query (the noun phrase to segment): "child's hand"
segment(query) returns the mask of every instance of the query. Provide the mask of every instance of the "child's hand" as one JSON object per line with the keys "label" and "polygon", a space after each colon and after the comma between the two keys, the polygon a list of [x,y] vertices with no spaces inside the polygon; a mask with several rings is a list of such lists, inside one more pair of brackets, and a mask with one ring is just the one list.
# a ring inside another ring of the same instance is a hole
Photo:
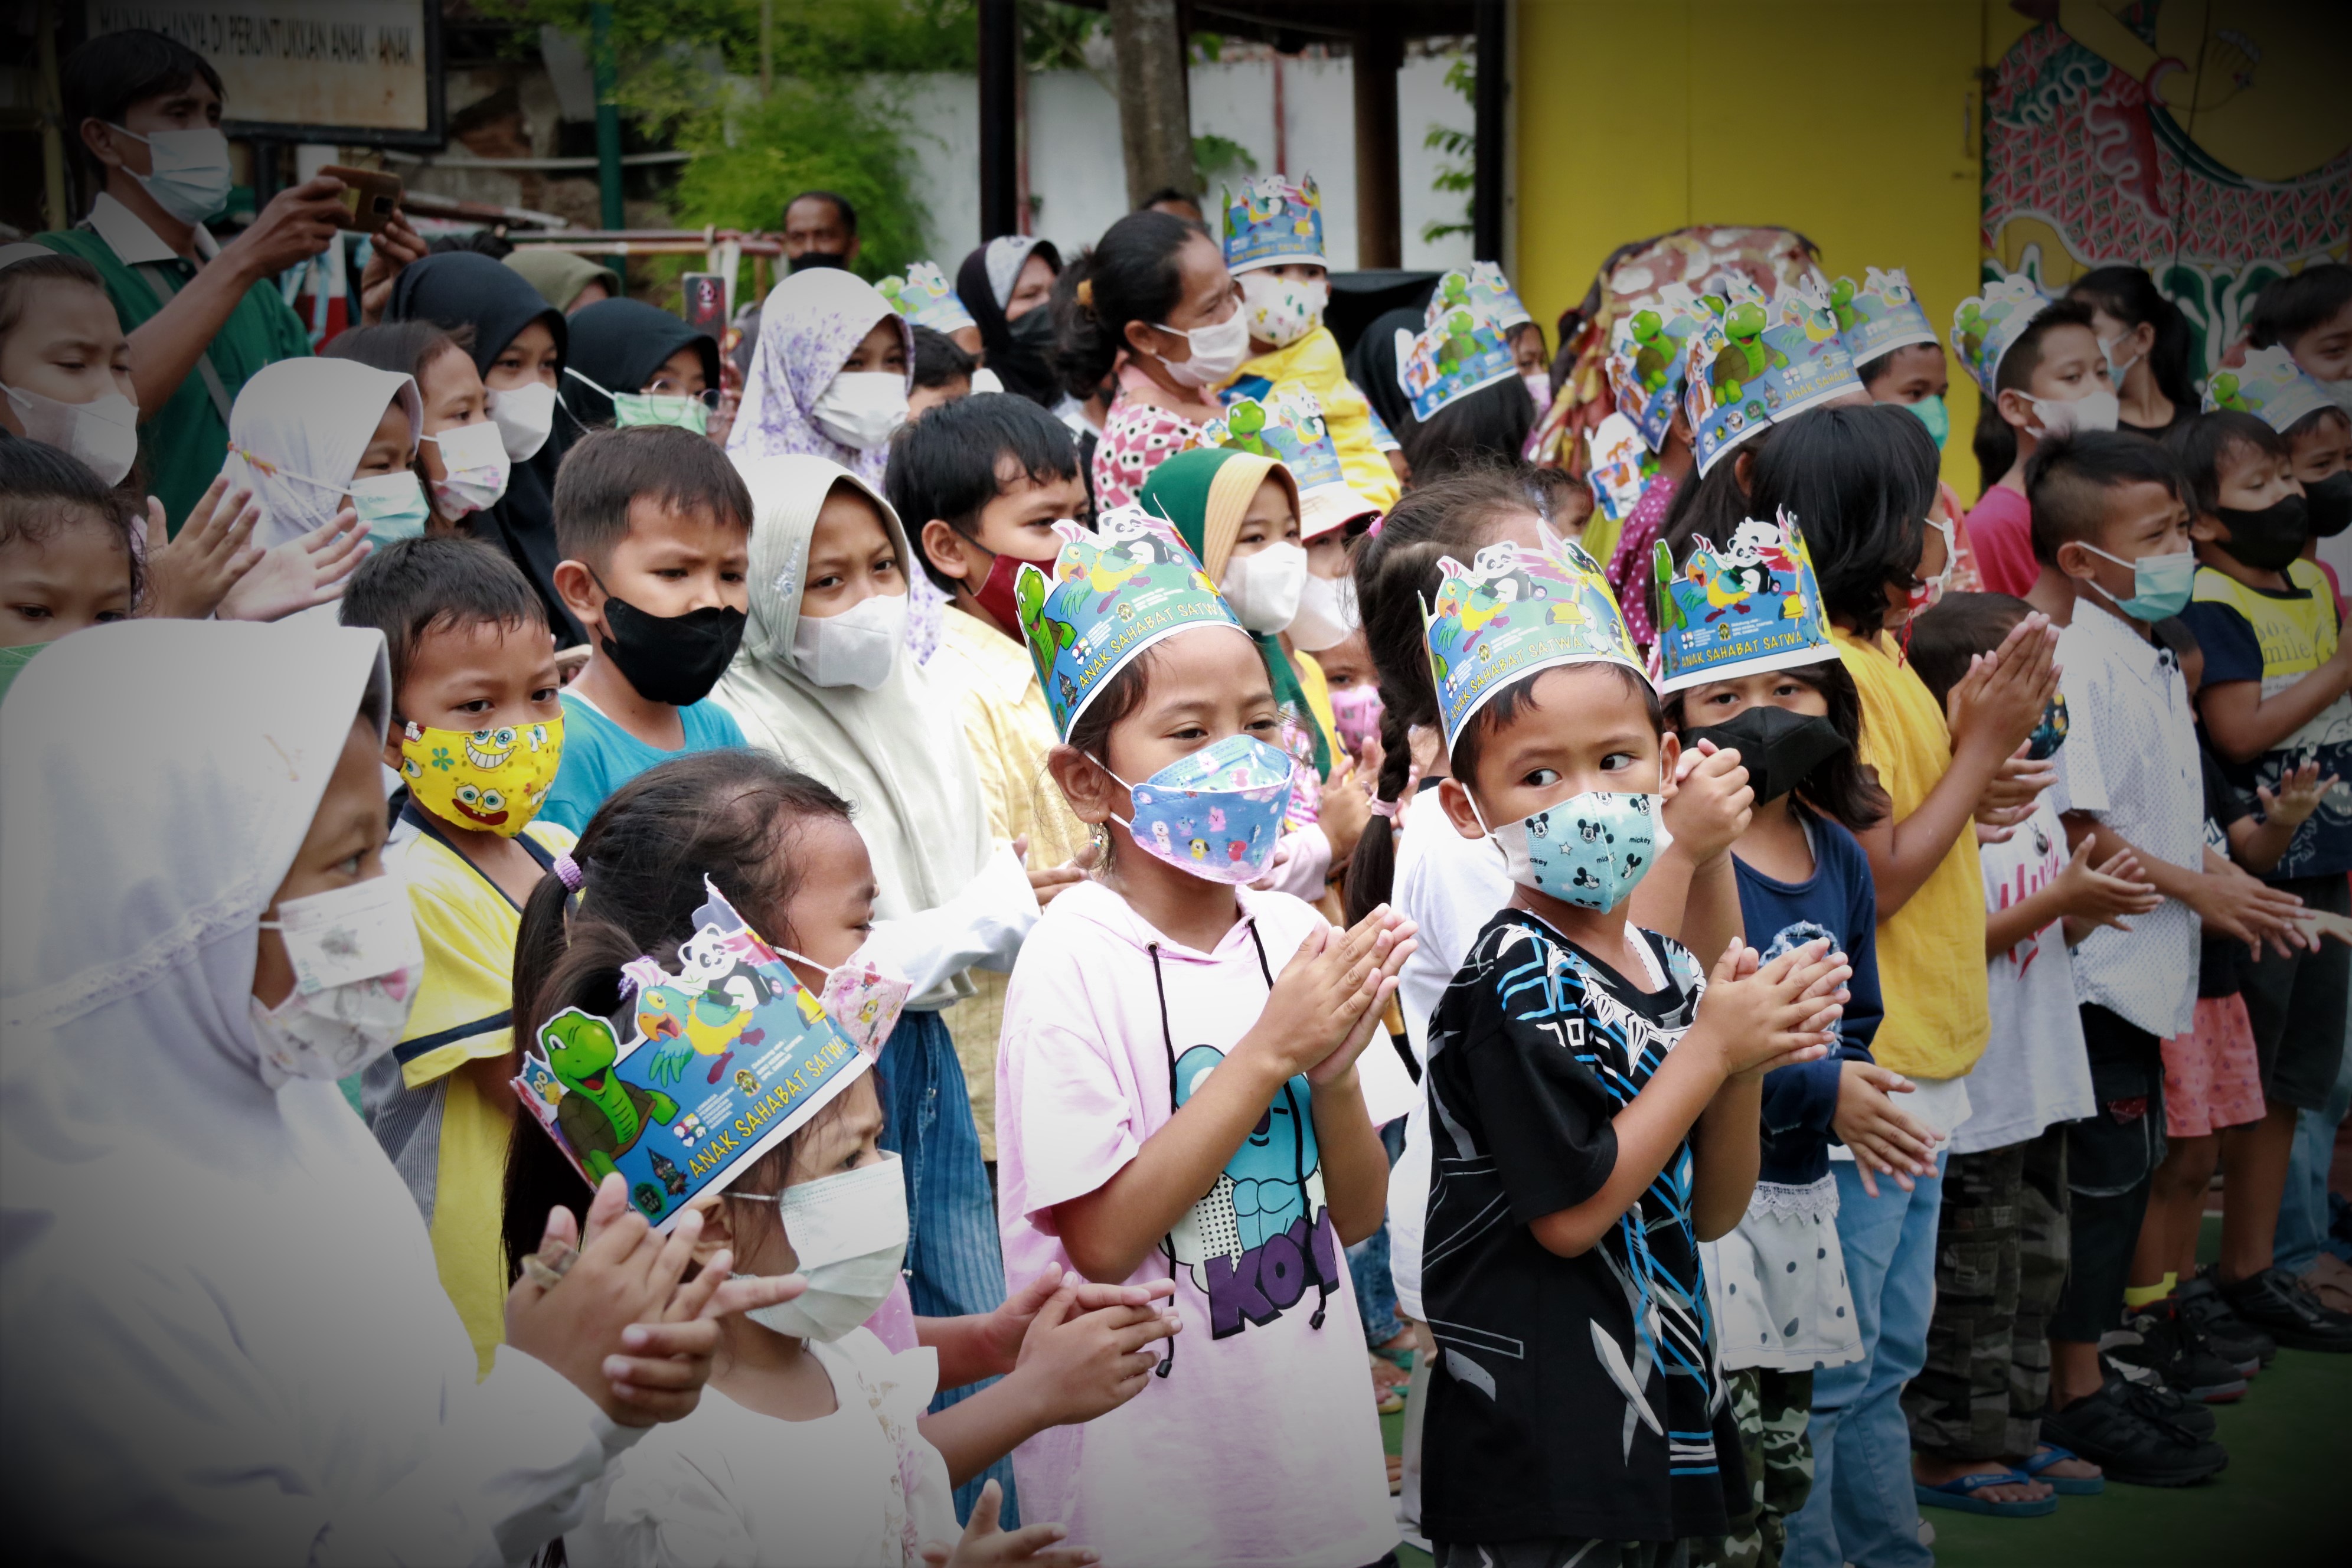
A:
{"label": "child's hand", "polygon": [[1727,1079],[1759,1077],[1772,1068],[1821,1058],[1834,1039],[1832,1028],[1842,1012],[1842,987],[1853,972],[1843,953],[1832,952],[1827,941],[1815,941],[1762,964],[1756,951],[1735,939],[1717,963],[1700,1005],[1691,1033],[1701,1036],[1717,1050]]}
{"label": "child's hand", "polygon": [[2058,689],[2059,669],[2053,661],[2058,634],[2038,611],[2019,621],[1993,653],[1972,656],[1969,670],[1952,688],[1947,700],[1948,723],[1956,753],[1965,748],[1990,748],[1998,757],[2011,757],[2032,737],[2048,701]]}
{"label": "child's hand", "polygon": [[1343,752],[1335,758],[1329,777],[1320,787],[1318,824],[1330,846],[1334,870],[1345,866],[1370,819],[1370,798],[1357,773],[1355,763]]}
{"label": "child's hand", "polygon": [[1073,1310],[1087,1312],[1111,1307],[1144,1307],[1155,1300],[1173,1294],[1173,1280],[1160,1280],[1147,1286],[1105,1285],[1089,1281],[1077,1273],[1050,1268],[1008,1297],[1004,1302],[982,1319],[982,1336],[1000,1372],[1008,1373],[1018,1363],[1033,1322],[1056,1295],[1066,1289],[1076,1293]]}
{"label": "child's hand", "polygon": [[1061,892],[1086,879],[1095,855],[1094,846],[1089,845],[1069,862],[1055,868],[1027,868],[1029,838],[1025,834],[1015,838],[1011,844],[1016,858],[1024,864],[1034,894],[1041,910]]}
{"label": "child's hand", "polygon": [[1084,1568],[1099,1561],[1097,1554],[1086,1549],[1055,1547],[1067,1533],[1059,1524],[1031,1525],[1009,1533],[999,1529],[1003,1489],[992,1479],[986,1482],[960,1542],[951,1549],[944,1542],[927,1543],[920,1551],[928,1568],[999,1568],[1003,1565],[1033,1563],[1044,1568]]}
{"label": "child's hand", "polygon": [[155,617],[201,619],[211,617],[227,593],[261,559],[262,552],[250,546],[250,537],[261,516],[259,508],[251,504],[251,489],[240,489],[223,502],[228,481],[224,475],[214,479],[176,535],[164,544],[165,519],[160,501],[152,496],[147,500],[148,536],[152,547],[147,557],[148,593],[143,613]]}
{"label": "child's hand", "polygon": [[[1414,925],[1382,904],[1345,932],[1321,926],[1312,931],[1280,973],[1258,1019],[1234,1051],[1259,1058],[1278,1083],[1304,1072],[1329,1082],[1353,1064],[1350,1042],[1359,1051],[1370,1032],[1360,1028],[1368,1016],[1376,1023],[1379,1009],[1393,988],[1396,971],[1412,951]],[[1326,1066],[1335,1055],[1342,1058],[1337,1065]]]}
{"label": "child's hand", "polygon": [[1897,1073],[1866,1061],[1843,1061],[1832,1129],[1853,1154],[1865,1194],[1874,1198],[1879,1196],[1874,1173],[1890,1174],[1904,1192],[1913,1190],[1913,1178],[1933,1173],[1934,1146],[1943,1137],[1896,1108],[1889,1095],[1914,1092],[1916,1086]]}
{"label": "child's hand", "polygon": [[2352,946],[2352,918],[2327,911],[2306,910],[2298,919],[2298,923],[2305,929],[2307,944],[2316,952],[2319,940],[2324,937]]}
{"label": "child's hand", "polygon": [[1751,823],[1755,798],[1748,773],[1736,750],[1718,750],[1711,741],[1703,740],[1679,758],[1675,778],[1665,785],[1661,814],[1675,845],[1684,848],[1693,863],[1705,864],[1725,854]]}
{"label": "child's hand", "polygon": [[221,619],[272,622],[337,599],[348,579],[373,548],[364,542],[369,530],[348,507],[311,531],[270,549],[228,590],[216,613]]}
{"label": "child's hand", "polygon": [[1979,798],[1974,815],[1979,822],[1997,827],[2014,826],[2031,816],[2040,794],[2056,782],[2057,771],[2053,760],[2032,761],[2025,755],[2027,747],[2021,744],[1995,772]]}
{"label": "child's hand", "polygon": [[[2298,826],[2314,814],[2323,798],[2338,782],[2334,774],[2321,778],[2316,759],[2306,762],[2282,775],[2276,794],[2264,786],[2257,785],[2256,793],[2266,822],[2275,822],[2291,828]],[[2352,648],[2352,639],[2344,646]]]}
{"label": "child's hand", "polygon": [[2188,901],[2210,933],[2215,932],[2249,944],[2258,957],[2265,940],[2283,956],[2309,943],[2305,931],[2298,922],[2305,913],[2301,898],[2270,887],[2234,865],[2220,864],[2210,868],[2193,881]]}
{"label": "child's hand", "polygon": [[[1119,1406],[1141,1392],[1159,1359],[1150,1345],[1181,1331],[1181,1321],[1173,1309],[1151,1306],[1150,1300],[1172,1294],[1173,1280],[1158,1281],[1150,1289],[1096,1285],[1074,1272],[1067,1275],[1030,1320],[1013,1376],[1034,1389],[1043,1426],[1080,1425]],[[1136,1302],[1105,1300],[1107,1295],[1125,1291],[1145,1298]]]}
{"label": "child's hand", "polygon": [[2131,929],[2122,917],[2148,913],[2163,902],[2163,896],[2144,877],[2135,854],[2129,849],[2120,850],[2103,865],[2094,868],[2090,860],[2095,838],[2085,837],[2055,880],[2063,915],[2093,926],[2110,926],[2124,931]]}

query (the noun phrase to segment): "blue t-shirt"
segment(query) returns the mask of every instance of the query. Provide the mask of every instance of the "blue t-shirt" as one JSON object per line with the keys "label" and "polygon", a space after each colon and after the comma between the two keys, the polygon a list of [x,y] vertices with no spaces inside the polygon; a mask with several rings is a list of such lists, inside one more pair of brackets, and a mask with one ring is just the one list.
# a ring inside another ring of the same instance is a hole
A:
{"label": "blue t-shirt", "polygon": [[563,752],[559,773],[538,817],[579,834],[610,794],[637,774],[666,761],[696,752],[742,746],[748,743],[732,716],[709,699],[680,709],[685,743],[672,752],[648,744],[632,734],[585,700],[566,690],[561,695],[566,721]]}
{"label": "blue t-shirt", "polygon": [[1867,1060],[1883,1009],[1875,952],[1875,892],[1866,855],[1853,835],[1838,824],[1793,804],[1791,808],[1807,831],[1815,860],[1813,875],[1802,883],[1780,882],[1734,857],[1746,941],[1768,960],[1824,937],[1846,954],[1853,971],[1839,1029],[1840,1051],[1820,1059],[1773,1069],[1763,1079],[1759,1181],[1790,1185],[1807,1185],[1829,1173],[1828,1147],[1843,1060]]}

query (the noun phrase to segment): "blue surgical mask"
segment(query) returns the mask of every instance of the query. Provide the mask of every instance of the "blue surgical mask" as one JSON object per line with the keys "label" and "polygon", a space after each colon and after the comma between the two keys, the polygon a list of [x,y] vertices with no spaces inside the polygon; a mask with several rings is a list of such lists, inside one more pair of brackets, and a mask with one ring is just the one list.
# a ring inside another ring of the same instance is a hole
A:
{"label": "blue surgical mask", "polygon": [[2117,599],[2090,579],[2077,579],[2079,584],[2097,593],[2130,618],[2149,624],[2179,615],[2190,600],[2198,562],[2193,551],[2147,556],[2129,563],[2086,543],[2083,546],[2100,558],[2133,568],[2135,592],[2131,597]]}
{"label": "blue surgical mask", "polygon": [[1242,886],[1257,880],[1270,868],[1292,789],[1295,763],[1286,752],[1246,733],[1231,735],[1167,765],[1139,784],[1130,784],[1097,761],[1110,775],[1130,790],[1134,818],[1119,820],[1139,849],[1182,871],[1213,881]]}
{"label": "blue surgical mask", "polygon": [[[1659,796],[1647,793],[1585,792],[1488,832],[1505,857],[1507,873],[1515,883],[1589,910],[1606,910],[1622,902],[1647,874],[1657,855]],[[1485,826],[1474,797],[1472,809]]]}
{"label": "blue surgical mask", "polygon": [[184,223],[202,224],[225,210],[233,184],[228,142],[223,132],[213,127],[158,132],[145,138],[116,125],[109,128],[150,147],[152,174],[133,176],[164,210]]}
{"label": "blue surgical mask", "polygon": [[1946,446],[1950,429],[1948,408],[1942,395],[1933,395],[1904,405],[1923,423],[1939,451]]}
{"label": "blue surgical mask", "polygon": [[348,493],[359,519],[369,525],[371,539],[380,545],[424,534],[430,511],[421,485],[413,470],[404,469],[352,482]]}

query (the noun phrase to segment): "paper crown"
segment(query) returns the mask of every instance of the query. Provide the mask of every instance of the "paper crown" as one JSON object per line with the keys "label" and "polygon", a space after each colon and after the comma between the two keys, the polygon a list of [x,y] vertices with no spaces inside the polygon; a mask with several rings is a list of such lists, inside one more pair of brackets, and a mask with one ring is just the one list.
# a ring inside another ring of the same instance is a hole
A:
{"label": "paper crown", "polygon": [[1772,524],[1749,519],[1739,524],[1727,547],[1696,537],[1679,571],[1664,541],[1656,542],[1653,553],[1662,694],[1696,684],[1820,662],[1836,657],[1808,548],[1794,519],[1783,509]]}
{"label": "paper crown", "polygon": [[1014,584],[1018,619],[1059,738],[1065,740],[1092,698],[1137,654],[1176,632],[1204,624],[1239,626],[1239,622],[1189,547],[1167,521],[1131,505],[1104,513],[1093,533],[1070,521],[1053,525],[1065,541],[1049,574],[1032,564],[1023,566]]}
{"label": "paper crown", "polygon": [[1955,310],[1949,342],[1988,400],[1998,395],[1997,376],[2001,358],[2042,310],[2053,301],[2029,276],[2007,275],[1986,286],[1981,294],[1963,300]]}
{"label": "paper crown", "polygon": [[927,327],[945,334],[978,325],[942,271],[934,262],[922,261],[910,264],[904,278],[886,277],[876,286],[894,308],[913,325]]}
{"label": "paper crown", "polygon": [[751,931],[719,891],[706,880],[709,900],[694,914],[696,931],[678,951],[676,973],[644,956],[623,966],[623,1023],[571,1006],[541,1024],[512,1084],[526,1107],[592,1185],[616,1171],[626,1180],[630,1201],[659,1230],[668,1230],[697,1194],[722,1188],[809,1119],[871,1065],[774,950]]}
{"label": "paper crown", "polygon": [[1467,269],[1450,269],[1439,279],[1424,313],[1424,326],[1434,327],[1447,311],[1464,307],[1502,327],[1507,335],[1510,329],[1533,320],[1530,313],[1519,300],[1498,265],[1491,261],[1477,261]]}
{"label": "paper crown", "polygon": [[1697,465],[1703,475],[1725,453],[1773,420],[1785,418],[1859,389],[1852,361],[1841,340],[1827,289],[1815,279],[1783,283],[1777,299],[1769,300],[1746,278],[1730,273],[1722,283],[1727,294],[1702,296],[1706,312],[1685,345],[1685,409],[1693,430]]}
{"label": "paper crown", "polygon": [[1224,193],[1223,241],[1226,266],[1231,272],[1293,263],[1326,265],[1319,192],[1311,174],[1294,185],[1278,174],[1244,179],[1239,193]]}
{"label": "paper crown", "polygon": [[1417,420],[1425,421],[1464,396],[1518,374],[1515,358],[1503,326],[1465,304],[1439,311],[1433,309],[1431,323],[1417,336],[1401,327],[1396,330],[1397,378]]}
{"label": "paper crown", "polygon": [[1551,541],[1544,550],[1528,551],[1508,541],[1482,549],[1467,569],[1449,556],[1439,561],[1443,579],[1433,605],[1423,600],[1425,638],[1449,749],[1474,713],[1502,689],[1521,678],[1559,665],[1612,661],[1645,674],[1599,564],[1573,542]]}
{"label": "paper crown", "polygon": [[1848,277],[1841,277],[1829,285],[1828,300],[1852,360],[1858,365],[1907,344],[1939,342],[1937,335],[1909,284],[1906,272],[1901,268],[1885,271],[1871,266],[1859,287]]}
{"label": "paper crown", "polygon": [[1699,328],[1703,309],[1696,293],[1679,282],[1664,285],[1656,302],[1619,317],[1612,330],[1612,346],[1604,365],[1617,412],[1629,419],[1653,453],[1662,448],[1686,382],[1683,349],[1691,333]]}
{"label": "paper crown", "polygon": [[1596,505],[1610,521],[1622,523],[1639,500],[1649,479],[1658,471],[1657,460],[1633,421],[1622,410],[1604,416],[1588,436],[1588,480],[1594,493]]}
{"label": "paper crown", "polygon": [[2336,406],[2324,389],[2294,362],[2286,347],[2276,346],[2250,352],[2241,368],[2217,370],[2207,383],[2202,411],[2231,410],[2255,415],[2282,435],[2314,412]]}
{"label": "paper crown", "polygon": [[1300,491],[1302,538],[1310,540],[1359,517],[1380,511],[1381,508],[1349,487],[1318,400],[1308,391],[1286,389],[1262,398],[1243,395],[1227,404],[1224,416],[1202,426],[1206,443],[1276,459],[1289,470]]}

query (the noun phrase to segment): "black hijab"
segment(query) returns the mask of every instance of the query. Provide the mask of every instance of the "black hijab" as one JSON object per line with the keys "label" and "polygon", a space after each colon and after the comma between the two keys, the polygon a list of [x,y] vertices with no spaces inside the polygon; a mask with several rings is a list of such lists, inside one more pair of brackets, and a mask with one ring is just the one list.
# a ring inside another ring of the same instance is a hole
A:
{"label": "black hijab", "polygon": [[[1016,334],[1016,324],[1008,321],[995,297],[986,264],[988,243],[969,253],[960,267],[956,281],[957,293],[978,324],[982,339],[985,367],[995,373],[1006,389],[1050,409],[1060,403],[1066,392],[1045,352],[1052,342],[1050,303],[1042,300],[1030,313],[1042,317],[1030,330],[1042,335]],[[1015,282],[1029,256],[1043,256],[1057,275],[1063,270],[1057,249],[1048,241],[1037,240],[1026,248],[1014,272]]]}
{"label": "black hijab", "polygon": [[[404,268],[395,281],[385,320],[427,320],[447,329],[471,328],[471,356],[484,377],[515,336],[536,321],[549,324],[562,366],[569,353],[567,321],[520,274],[487,256],[466,251],[434,254]],[[505,549],[540,593],[560,647],[584,643],[585,634],[565,607],[551,578],[561,554],[553,534],[552,493],[557,469],[580,428],[560,399],[550,437],[531,458],[513,464],[506,494],[496,505],[469,518],[475,534]]]}
{"label": "black hijab", "polygon": [[1348,357],[1349,376],[1401,443],[1414,425],[1410,403],[1398,382],[1394,334],[1401,328],[1416,336],[1423,328],[1425,312],[1417,309],[1398,309],[1380,315],[1365,329]]}
{"label": "black hijab", "polygon": [[715,341],[670,312],[633,299],[614,299],[589,305],[570,318],[571,346],[568,366],[605,390],[601,393],[573,375],[565,375],[562,398],[583,424],[595,426],[614,419],[613,405],[604,393],[638,393],[672,355],[688,347],[696,348],[709,389],[719,387],[719,350]]}

